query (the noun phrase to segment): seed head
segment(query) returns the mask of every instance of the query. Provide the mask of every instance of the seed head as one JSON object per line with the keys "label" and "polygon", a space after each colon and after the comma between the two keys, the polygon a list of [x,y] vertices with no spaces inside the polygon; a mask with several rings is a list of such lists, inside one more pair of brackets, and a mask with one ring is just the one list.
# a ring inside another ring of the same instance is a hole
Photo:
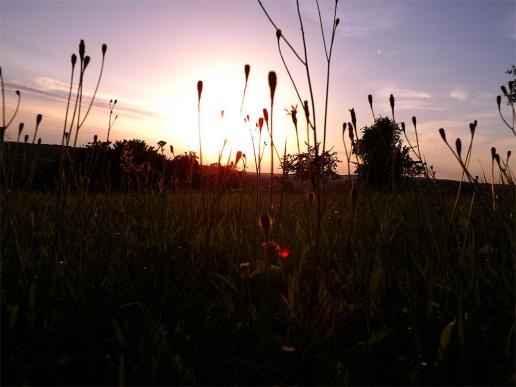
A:
{"label": "seed head", "polygon": [[338,17],[335,21],[335,27],[337,27],[339,25],[340,21],[340,20]]}
{"label": "seed head", "polygon": [[496,154],[496,149],[495,147],[491,147],[491,153],[492,159],[494,159]]}
{"label": "seed head", "polygon": [[16,93],[19,98],[20,96],[20,92],[21,91],[17,90],[14,92]]}
{"label": "seed head", "polygon": [[474,122],[469,124],[470,132],[471,132],[471,136],[473,136],[475,132],[476,126],[476,121]]}
{"label": "seed head", "polygon": [[240,160],[242,156],[242,152],[241,151],[237,151],[235,159],[235,166],[237,165]]}
{"label": "seed head", "polygon": [[85,45],[84,40],[80,40],[79,49],[79,56],[81,60],[83,60],[85,55]]}
{"label": "seed head", "polygon": [[441,137],[445,143],[447,142],[446,137],[445,131],[444,128],[440,128],[439,131],[439,133]]}
{"label": "seed head", "polygon": [[353,127],[356,131],[356,115],[354,109],[355,108],[353,108],[349,110],[350,112],[352,122],[353,126]]}
{"label": "seed head", "polygon": [[20,122],[18,130],[19,136],[22,132],[24,127],[24,123],[22,122]]}
{"label": "seed head", "polygon": [[264,108],[263,111],[263,116],[266,124],[268,125],[269,117],[268,112],[266,108]]}
{"label": "seed head", "polygon": [[342,135],[344,136],[347,126],[347,124],[345,121],[342,126]]}
{"label": "seed head", "polygon": [[403,122],[400,123],[402,131],[405,132],[405,123]]}
{"label": "seed head", "polygon": [[27,143],[29,138],[29,136],[27,133],[24,137],[24,143]]}
{"label": "seed head", "polygon": [[501,101],[501,97],[499,94],[496,98],[497,105],[499,110],[500,110]]}
{"label": "seed head", "polygon": [[502,91],[505,96],[508,96],[507,90],[505,86],[503,85],[502,84],[501,89]]}
{"label": "seed head", "polygon": [[414,116],[412,116],[412,122],[414,126],[415,128],[416,126],[416,117]]}
{"label": "seed head", "polygon": [[40,139],[42,138],[38,138],[37,145],[40,145],[42,140]]}
{"label": "seed head", "polygon": [[198,100],[198,104],[200,104],[201,97],[203,88],[203,84],[202,80],[199,80],[197,83]]}
{"label": "seed head", "polygon": [[370,93],[368,96],[368,101],[371,108],[372,110],[373,98],[373,97]]}
{"label": "seed head", "polygon": [[84,68],[86,68],[87,67],[89,63],[91,58],[88,56],[87,55],[84,59]]}
{"label": "seed head", "polygon": [[270,71],[268,75],[268,82],[269,84],[271,101],[273,101],[277,84],[277,77],[275,72],[274,71]]}
{"label": "seed head", "polygon": [[246,83],[248,80],[248,79],[250,71],[250,66],[249,64],[245,64],[244,69]]}
{"label": "seed head", "polygon": [[308,102],[309,101],[305,100],[303,106],[304,111],[306,120],[308,121],[309,119],[309,113]]}
{"label": "seed head", "polygon": [[93,143],[96,144],[98,140],[98,136],[99,135],[95,134],[93,139]]}
{"label": "seed head", "polygon": [[495,154],[494,157],[498,165],[500,166],[500,158],[499,154]]}
{"label": "seed head", "polygon": [[349,137],[352,143],[354,142],[354,134],[352,126],[352,124],[348,122],[349,132],[348,130],[349,136]]}
{"label": "seed head", "polygon": [[276,36],[278,40],[282,37],[282,33],[280,29],[277,29],[276,32]]}
{"label": "seed head", "polygon": [[460,159],[461,159],[461,151],[462,147],[461,140],[460,138],[457,138],[455,143],[456,147],[457,153]]}
{"label": "seed head", "polygon": [[510,150],[508,151],[507,152],[507,163],[512,153]]}
{"label": "seed head", "polygon": [[36,126],[40,126],[39,125],[41,122],[42,118],[42,114],[38,114],[36,118]]}
{"label": "seed head", "polygon": [[77,59],[77,57],[75,53],[71,55],[71,61],[72,67],[74,67],[76,63]]}
{"label": "seed head", "polygon": [[390,106],[391,107],[391,111],[394,111],[395,101],[393,94],[391,94],[389,98]]}
{"label": "seed head", "polygon": [[268,239],[270,231],[272,227],[273,221],[272,217],[267,213],[268,214],[263,214],[259,216],[258,222],[259,226],[262,230],[263,231],[266,238],[267,239]]}
{"label": "seed head", "polygon": [[258,120],[258,125],[260,133],[261,133],[263,126],[264,122],[264,118],[262,117],[261,116]]}
{"label": "seed head", "polygon": [[104,42],[104,44],[102,44],[102,55],[105,56],[107,50],[107,46]]}

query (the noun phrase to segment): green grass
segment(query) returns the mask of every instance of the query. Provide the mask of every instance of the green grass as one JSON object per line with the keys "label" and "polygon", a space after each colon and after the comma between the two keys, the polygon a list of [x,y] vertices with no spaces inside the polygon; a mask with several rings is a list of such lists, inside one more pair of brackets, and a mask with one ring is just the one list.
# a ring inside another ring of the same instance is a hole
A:
{"label": "green grass", "polygon": [[[159,195],[105,194],[68,195],[63,199],[64,211],[57,217],[64,226],[56,233],[56,195],[5,191],[2,198],[1,231],[2,384],[311,384],[509,384],[514,382],[514,253],[515,249],[514,191],[499,189],[499,203],[496,212],[491,209],[489,192],[476,195],[470,214],[471,195],[463,194],[451,221],[455,192],[417,188],[403,193],[359,192],[354,212],[346,194],[329,194],[322,219],[319,259],[315,260],[316,211],[302,194],[285,193],[280,224],[275,216],[270,238],[290,251],[287,259],[262,253],[260,246],[265,239],[255,219],[255,194],[246,192],[239,210],[240,193],[180,193]],[[250,273],[240,272],[240,263],[250,262]]]}

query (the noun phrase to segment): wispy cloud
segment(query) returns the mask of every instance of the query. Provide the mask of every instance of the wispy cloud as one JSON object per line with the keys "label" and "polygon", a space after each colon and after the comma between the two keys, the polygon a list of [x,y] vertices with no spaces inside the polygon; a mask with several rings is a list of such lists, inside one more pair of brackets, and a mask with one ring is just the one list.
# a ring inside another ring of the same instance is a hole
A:
{"label": "wispy cloud", "polygon": [[468,97],[468,95],[464,90],[460,89],[453,89],[449,94],[450,97],[454,99],[456,99],[460,101],[465,101]]}
{"label": "wispy cloud", "polygon": [[377,49],[376,52],[376,54],[383,56],[393,56],[398,55],[403,51],[395,50],[389,50]]}
{"label": "wispy cloud", "polygon": [[[38,77],[31,81],[28,86],[18,82],[9,82],[5,83],[7,89],[17,90],[48,99],[61,102],[66,103],[68,96],[69,86],[58,80],[46,77]],[[118,114],[128,113],[128,114],[151,118],[161,118],[161,114],[151,110],[138,107],[138,105],[125,100],[122,98],[118,98],[117,110]],[[107,109],[107,101],[109,101],[110,97],[102,94],[98,94],[96,99],[93,104],[94,108]],[[84,95],[86,102],[93,96],[85,91]]]}

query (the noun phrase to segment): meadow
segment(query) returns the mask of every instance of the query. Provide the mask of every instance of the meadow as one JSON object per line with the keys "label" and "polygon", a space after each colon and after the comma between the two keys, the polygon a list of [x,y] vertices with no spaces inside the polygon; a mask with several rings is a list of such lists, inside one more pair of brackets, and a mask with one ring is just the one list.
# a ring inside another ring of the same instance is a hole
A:
{"label": "meadow", "polygon": [[[391,118],[375,117],[372,96],[368,97],[374,121],[387,124],[358,129],[354,110],[342,130],[348,175],[330,185],[333,157],[326,142],[326,128],[315,125],[315,100],[302,100],[298,131],[297,112],[291,111],[299,152],[289,159],[274,142],[273,119],[276,73],[269,73],[270,103],[252,136],[254,155],[227,154],[222,146],[217,164],[206,170],[202,157],[202,127],[199,119],[199,154],[163,156],[164,142],[144,151],[153,156],[147,161],[137,159],[129,142],[110,143],[116,101],[110,101],[106,142],[95,140],[82,149],[76,146],[78,134],[89,113],[102,77],[102,67],[90,102],[82,102],[82,79],[90,59],[81,40],[78,53],[71,56],[72,73],[61,144],[45,148],[37,136],[40,114],[31,140],[20,125],[16,143],[3,140],[17,112],[7,120],[2,77],[0,260],[1,283],[2,385],[514,385],[515,381],[515,184],[508,160],[492,149],[491,180],[471,176],[469,165],[477,121],[470,124],[470,144],[449,143],[444,128],[439,133],[463,173],[460,183],[443,183],[427,165],[418,141],[416,118],[412,119],[415,133],[412,145],[402,125],[395,121],[395,97],[390,95]],[[368,181],[374,170],[365,136],[377,129],[382,143],[388,134],[404,135],[409,146],[402,149],[401,138],[394,137],[387,148],[387,180]],[[333,42],[339,21],[334,16],[331,40],[325,43],[328,83]],[[291,46],[267,14],[276,31],[279,51]],[[265,151],[278,163],[265,173],[261,164]],[[305,123],[309,141],[304,152],[298,142]],[[301,180],[287,188],[288,169]],[[310,74],[305,48],[297,57]],[[201,112],[203,82],[197,84],[199,113]],[[244,66],[244,101],[250,66]],[[394,158],[408,163],[398,172]],[[262,131],[270,146],[262,147]],[[80,74],[74,90],[74,70]],[[108,48],[102,45],[102,64]],[[514,133],[514,125],[502,118]],[[326,117],[328,104],[321,111]]]}

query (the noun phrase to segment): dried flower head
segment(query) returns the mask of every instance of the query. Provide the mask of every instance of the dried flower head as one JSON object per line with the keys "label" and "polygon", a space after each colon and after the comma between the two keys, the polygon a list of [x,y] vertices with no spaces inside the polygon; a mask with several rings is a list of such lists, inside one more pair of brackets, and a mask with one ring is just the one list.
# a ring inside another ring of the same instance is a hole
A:
{"label": "dried flower head", "polygon": [[459,158],[461,158],[461,152],[462,146],[461,139],[459,138],[457,138],[455,143],[457,152]]}
{"label": "dried flower head", "polygon": [[274,71],[270,71],[268,75],[268,80],[270,92],[270,96],[272,102],[273,101],[277,84],[277,77],[275,72]]}
{"label": "dried flower head", "polygon": [[201,97],[203,88],[203,81],[201,80],[200,79],[197,83],[198,100],[198,104],[200,104]]}
{"label": "dried flower head", "polygon": [[439,131],[439,133],[444,142],[447,142],[446,137],[445,131],[444,128],[440,128]]}
{"label": "dried flower head", "polygon": [[263,116],[266,124],[268,125],[269,120],[269,116],[268,112],[266,108],[264,108],[263,111]]}
{"label": "dried flower head", "polygon": [[265,237],[268,238],[271,228],[272,228],[273,220],[269,213],[265,213],[267,214],[261,214],[258,220],[259,227],[261,228],[264,233]]}
{"label": "dried flower head", "polygon": [[104,42],[104,44],[102,44],[102,55],[105,56],[107,50],[107,46]]}
{"label": "dried flower head", "polygon": [[309,115],[310,117],[309,111],[308,102],[309,101],[305,100],[303,106],[305,117],[308,122],[309,119]]}
{"label": "dried flower head", "polygon": [[277,29],[276,32],[276,36],[278,40],[282,37],[282,31],[279,29]]}
{"label": "dried flower head", "polygon": [[85,45],[84,40],[81,39],[80,41],[79,48],[79,56],[82,61],[84,59],[85,51]]}

